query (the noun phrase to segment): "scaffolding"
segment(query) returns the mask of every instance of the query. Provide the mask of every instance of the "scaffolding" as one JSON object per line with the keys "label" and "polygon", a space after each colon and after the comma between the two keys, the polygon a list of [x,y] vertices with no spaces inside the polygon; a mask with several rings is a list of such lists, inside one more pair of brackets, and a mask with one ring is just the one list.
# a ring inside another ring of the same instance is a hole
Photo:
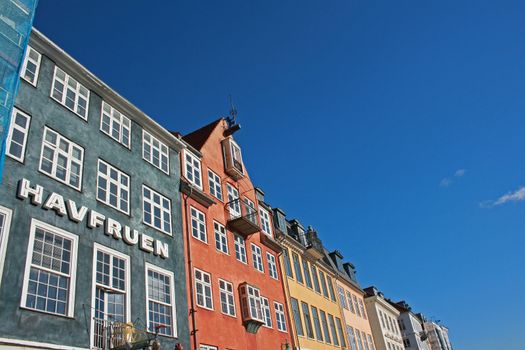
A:
{"label": "scaffolding", "polygon": [[19,76],[25,53],[28,43],[38,0],[0,0],[0,183],[2,178],[2,173],[5,154],[6,140],[9,128],[9,124],[11,113],[18,90],[19,82]]}

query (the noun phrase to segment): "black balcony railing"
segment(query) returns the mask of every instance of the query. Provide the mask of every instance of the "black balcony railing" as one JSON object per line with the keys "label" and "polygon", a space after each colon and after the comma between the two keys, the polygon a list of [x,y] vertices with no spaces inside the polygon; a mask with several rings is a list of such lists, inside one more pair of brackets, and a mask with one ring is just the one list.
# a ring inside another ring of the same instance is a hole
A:
{"label": "black balcony railing", "polygon": [[133,323],[127,323],[101,319],[97,318],[93,318],[93,345],[92,349],[97,350],[141,350],[152,349],[158,341],[157,342],[158,333],[160,326],[155,328],[155,334],[148,333],[145,329],[136,329]]}
{"label": "black balcony railing", "polygon": [[225,208],[230,218],[228,221],[228,227],[231,229],[244,236],[247,236],[256,232],[260,231],[258,213],[256,209],[250,204],[239,198],[226,203]]}
{"label": "black balcony railing", "polygon": [[126,344],[126,342],[131,342],[133,333],[133,327],[125,323],[101,319],[94,318],[93,337],[93,348],[99,350],[110,350]]}

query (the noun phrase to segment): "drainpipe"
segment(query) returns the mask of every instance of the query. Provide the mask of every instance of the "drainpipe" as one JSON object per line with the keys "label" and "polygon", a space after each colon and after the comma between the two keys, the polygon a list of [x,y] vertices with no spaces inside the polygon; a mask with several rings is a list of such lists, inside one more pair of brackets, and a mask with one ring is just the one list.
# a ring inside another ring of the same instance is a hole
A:
{"label": "drainpipe", "polygon": [[183,196],[184,200],[184,213],[186,221],[186,241],[188,261],[189,278],[190,300],[190,315],[192,322],[192,326],[193,330],[190,331],[190,337],[193,336],[193,346],[194,350],[198,350],[197,331],[197,324],[195,314],[196,312],[194,296],[193,269],[191,243],[189,226],[190,220],[189,215],[188,204],[187,200],[191,195],[193,189],[190,185],[190,194]]}
{"label": "drainpipe", "polygon": [[[286,271],[286,267],[284,263],[280,265],[285,267],[285,269],[282,280],[283,280],[283,284],[285,288],[285,293],[286,293],[284,302],[285,304],[288,315],[290,333],[295,344],[294,348],[300,350],[298,337],[295,333],[294,328],[292,325],[293,319],[293,314],[290,318],[290,310],[288,302],[288,298],[290,297],[290,292],[288,282],[288,277]],[[285,238],[284,237],[278,242],[282,244],[284,242]],[[279,259],[283,253],[281,252],[279,255]],[[284,248],[288,249],[287,247]]]}

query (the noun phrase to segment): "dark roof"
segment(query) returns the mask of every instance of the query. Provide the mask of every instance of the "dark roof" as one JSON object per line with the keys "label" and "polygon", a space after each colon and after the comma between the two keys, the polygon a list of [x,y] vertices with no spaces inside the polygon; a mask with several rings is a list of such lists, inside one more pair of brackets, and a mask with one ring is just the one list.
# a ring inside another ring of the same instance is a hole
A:
{"label": "dark roof", "polygon": [[220,118],[203,127],[192,132],[184,136],[183,135],[183,140],[188,143],[196,149],[200,151],[203,146],[215,128],[222,120],[222,118]]}

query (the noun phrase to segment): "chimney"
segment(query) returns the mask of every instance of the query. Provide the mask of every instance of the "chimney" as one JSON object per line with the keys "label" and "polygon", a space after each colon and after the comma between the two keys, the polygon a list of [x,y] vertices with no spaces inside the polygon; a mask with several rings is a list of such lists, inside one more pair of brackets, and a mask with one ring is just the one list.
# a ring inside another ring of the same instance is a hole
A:
{"label": "chimney", "polygon": [[343,256],[339,250],[335,250],[331,252],[330,251],[329,255],[332,260],[340,272],[344,272],[343,260]]}
{"label": "chimney", "polygon": [[364,289],[366,295],[364,296],[367,297],[380,295],[380,293],[376,287],[375,286],[371,286]]}
{"label": "chimney", "polygon": [[344,270],[349,277],[352,281],[357,282],[356,275],[356,271],[355,267],[352,263],[348,262],[346,263],[344,263],[343,266]]}

